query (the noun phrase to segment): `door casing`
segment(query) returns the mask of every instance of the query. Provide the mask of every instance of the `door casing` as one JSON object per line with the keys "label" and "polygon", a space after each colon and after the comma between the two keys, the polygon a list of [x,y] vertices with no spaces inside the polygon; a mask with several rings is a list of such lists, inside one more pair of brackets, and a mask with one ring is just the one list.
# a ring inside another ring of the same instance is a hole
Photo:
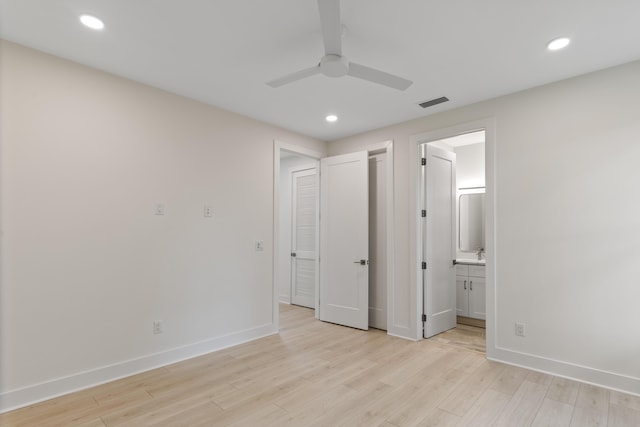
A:
{"label": "door casing", "polygon": [[411,271],[410,281],[413,285],[409,287],[410,315],[411,323],[401,336],[416,340],[422,340],[422,310],[423,292],[421,264],[423,257],[422,249],[423,244],[420,232],[421,214],[419,209],[421,197],[420,174],[421,167],[420,160],[420,145],[480,130],[485,130],[485,201],[486,215],[485,220],[486,290],[486,346],[488,359],[494,357],[496,347],[495,332],[496,325],[495,312],[495,274],[497,262],[496,256],[495,237],[495,144],[496,127],[495,119],[487,118],[422,133],[410,136],[409,141],[410,158],[415,163],[409,170],[409,211],[415,218],[410,224],[409,234]]}
{"label": "door casing", "polygon": [[[395,264],[394,255],[394,229],[395,219],[394,215],[393,160],[393,141],[389,140],[367,145],[360,149],[365,150],[371,155],[385,152],[387,156],[387,174],[386,178],[387,200],[387,228],[386,232],[387,250],[387,320],[388,324],[387,333],[391,335],[399,335],[393,325],[393,305],[389,303],[395,294],[394,268]],[[279,260],[281,256],[291,257],[289,253],[283,254],[278,241],[279,231],[279,207],[280,157],[282,152],[289,152],[294,154],[308,157],[315,160],[319,160],[327,155],[323,153],[275,140],[274,141],[274,203],[273,228],[274,232],[273,245],[273,274],[272,279],[273,297],[272,320],[277,327],[279,327],[279,317],[277,280],[279,276]],[[315,317],[319,319],[319,280],[316,279],[316,292]],[[319,266],[315,271],[319,272]]]}

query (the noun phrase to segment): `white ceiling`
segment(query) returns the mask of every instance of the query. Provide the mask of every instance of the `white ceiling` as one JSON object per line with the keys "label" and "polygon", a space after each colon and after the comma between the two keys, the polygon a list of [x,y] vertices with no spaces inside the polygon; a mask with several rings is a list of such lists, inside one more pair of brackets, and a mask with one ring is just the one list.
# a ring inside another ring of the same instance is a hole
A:
{"label": "white ceiling", "polygon": [[[622,63],[640,59],[640,0],[341,0],[342,23],[347,29],[343,41],[343,54],[353,61],[413,80],[414,84],[403,92],[346,76],[335,79],[318,75],[275,89],[264,82],[316,64],[324,53],[316,0],[0,0],[0,37],[12,41],[317,138],[328,141]],[[77,19],[81,13],[90,13],[104,20],[106,28],[98,33],[82,26]],[[572,37],[572,44],[561,52],[548,52],[545,43],[560,35]],[[426,110],[416,104],[445,95],[452,101]],[[323,121],[328,112],[339,115],[338,122],[330,124]]]}

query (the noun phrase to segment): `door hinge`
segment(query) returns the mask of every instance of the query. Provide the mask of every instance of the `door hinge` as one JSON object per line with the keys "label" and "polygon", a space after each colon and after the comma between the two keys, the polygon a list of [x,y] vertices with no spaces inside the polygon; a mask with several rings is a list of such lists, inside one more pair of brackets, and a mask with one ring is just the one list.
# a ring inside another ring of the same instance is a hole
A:
{"label": "door hinge", "polygon": [[421,158],[421,164],[422,166],[426,166],[426,158]]}
{"label": "door hinge", "polygon": [[422,270],[426,270],[427,268],[427,264],[426,262],[422,262]]}
{"label": "door hinge", "polygon": [[427,321],[427,317],[426,314],[422,314],[422,321],[425,322]]}
{"label": "door hinge", "polygon": [[421,217],[425,217],[427,216],[427,212],[426,210],[422,210],[421,213]]}

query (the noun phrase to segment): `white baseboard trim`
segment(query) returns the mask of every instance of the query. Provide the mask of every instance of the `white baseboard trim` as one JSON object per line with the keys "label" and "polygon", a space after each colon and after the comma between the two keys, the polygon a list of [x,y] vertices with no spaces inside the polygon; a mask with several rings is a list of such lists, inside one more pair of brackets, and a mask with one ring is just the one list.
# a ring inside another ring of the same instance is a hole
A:
{"label": "white baseboard trim", "polygon": [[504,363],[548,374],[602,387],[613,390],[640,396],[640,378],[628,376],[571,363],[501,348],[495,348],[488,352],[486,357],[490,360]]}
{"label": "white baseboard trim", "polygon": [[0,413],[6,412],[36,403],[81,390],[147,371],[250,341],[279,333],[275,324],[269,323],[258,327],[195,343],[107,366],[102,367],[19,389],[8,391],[0,394]]}
{"label": "white baseboard trim", "polygon": [[388,322],[387,327],[387,333],[388,335],[413,341],[417,341],[420,339],[416,339],[415,335],[411,329],[411,328],[403,325],[399,325]]}

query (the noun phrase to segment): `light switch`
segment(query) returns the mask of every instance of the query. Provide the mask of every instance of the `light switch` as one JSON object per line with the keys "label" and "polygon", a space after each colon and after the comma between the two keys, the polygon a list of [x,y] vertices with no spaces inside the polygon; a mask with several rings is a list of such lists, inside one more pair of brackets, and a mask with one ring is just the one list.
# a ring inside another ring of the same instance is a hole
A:
{"label": "light switch", "polygon": [[255,242],[255,250],[258,251],[264,251],[264,241],[260,240],[259,240]]}
{"label": "light switch", "polygon": [[159,215],[161,216],[165,214],[165,205],[162,203],[156,203],[155,208],[155,215]]}
{"label": "light switch", "polygon": [[204,216],[204,217],[211,218],[213,215],[212,207],[205,204],[203,212]]}

